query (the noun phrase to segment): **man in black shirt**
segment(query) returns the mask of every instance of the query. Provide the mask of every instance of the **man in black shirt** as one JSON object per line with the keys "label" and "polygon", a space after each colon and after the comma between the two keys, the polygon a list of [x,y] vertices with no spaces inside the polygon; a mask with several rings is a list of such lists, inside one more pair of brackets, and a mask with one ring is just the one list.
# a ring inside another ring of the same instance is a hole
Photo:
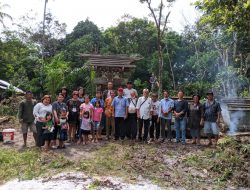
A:
{"label": "man in black shirt", "polygon": [[203,114],[202,125],[204,122],[204,132],[208,137],[209,142],[208,145],[212,145],[212,142],[211,135],[214,135],[215,137],[215,143],[216,145],[218,140],[219,134],[219,124],[221,113],[221,108],[219,103],[214,100],[213,92],[212,91],[208,91],[207,94],[207,100],[203,105],[203,110],[204,116]]}
{"label": "man in black shirt", "polygon": [[179,143],[180,141],[180,132],[182,137],[181,140],[182,144],[185,144],[186,138],[186,120],[188,109],[188,103],[187,101],[183,99],[184,95],[184,92],[180,90],[178,93],[178,101],[177,99],[174,103],[174,112],[175,120],[176,138],[176,143]]}

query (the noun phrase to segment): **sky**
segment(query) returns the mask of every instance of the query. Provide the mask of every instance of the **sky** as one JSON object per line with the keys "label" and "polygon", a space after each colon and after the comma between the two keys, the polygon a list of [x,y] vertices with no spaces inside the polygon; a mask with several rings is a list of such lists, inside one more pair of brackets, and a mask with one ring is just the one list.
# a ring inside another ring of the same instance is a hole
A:
{"label": "sky", "polygon": [[[87,18],[96,24],[99,28],[103,28],[105,29],[111,26],[116,26],[119,20],[123,15],[128,14],[134,17],[141,18],[145,17],[149,17],[149,10],[145,4],[141,4],[138,0],[48,0],[47,9],[62,23],[67,23],[67,33],[70,33],[79,21],[83,21]],[[170,23],[168,25],[171,29],[178,32],[182,31],[184,26],[188,24],[194,24],[195,20],[199,17],[199,13],[195,10],[194,6],[189,5],[196,0],[176,0],[175,4],[170,9],[171,13],[169,19]],[[37,20],[41,20],[42,22],[43,16],[44,0],[1,0],[1,4],[7,4],[11,7],[5,8],[1,11],[9,14],[14,18],[13,22],[18,22],[18,18],[26,14],[36,15]],[[11,22],[6,19],[5,22],[8,27],[11,27]],[[151,0],[154,2],[159,2],[159,0]]]}

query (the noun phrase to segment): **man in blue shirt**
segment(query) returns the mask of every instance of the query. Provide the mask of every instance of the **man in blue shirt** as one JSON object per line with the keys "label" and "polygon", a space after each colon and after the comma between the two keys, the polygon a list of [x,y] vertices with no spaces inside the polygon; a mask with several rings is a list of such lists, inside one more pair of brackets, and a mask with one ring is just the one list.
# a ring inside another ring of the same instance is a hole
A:
{"label": "man in blue shirt", "polygon": [[120,137],[122,141],[123,140],[124,140],[126,133],[126,129],[124,123],[125,125],[125,119],[127,119],[128,113],[128,106],[129,106],[127,98],[126,99],[123,95],[123,90],[124,89],[120,88],[118,90],[118,96],[115,97],[112,102],[112,106],[114,111],[113,112],[115,119],[115,140],[119,140]]}
{"label": "man in blue shirt", "polygon": [[171,123],[172,119],[172,111],[174,106],[174,102],[170,97],[169,99],[169,94],[167,90],[164,90],[163,93],[164,98],[160,101],[159,112],[159,116],[161,124],[161,142],[164,142],[166,138],[165,131],[165,127],[167,124],[168,134],[168,138],[170,142],[172,139]]}

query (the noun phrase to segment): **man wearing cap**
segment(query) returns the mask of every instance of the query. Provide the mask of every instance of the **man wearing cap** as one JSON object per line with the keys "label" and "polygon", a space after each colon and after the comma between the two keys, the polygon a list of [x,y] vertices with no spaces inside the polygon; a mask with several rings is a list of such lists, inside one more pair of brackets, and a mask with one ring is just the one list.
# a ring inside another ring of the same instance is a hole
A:
{"label": "man wearing cap", "polygon": [[209,142],[208,145],[212,145],[212,140],[211,136],[214,135],[215,137],[215,143],[217,144],[218,139],[219,135],[219,124],[221,113],[221,108],[219,103],[214,100],[213,92],[212,91],[208,91],[207,94],[207,100],[203,105],[203,112],[204,114],[201,123],[202,125],[204,122],[204,132],[208,137]]}
{"label": "man wearing cap", "polygon": [[124,89],[124,96],[129,99],[130,97],[131,99],[131,93],[134,92],[135,92],[136,97],[138,97],[138,93],[137,93],[136,89],[132,88],[133,86],[131,81],[130,81],[128,82],[127,83],[127,88]]}
{"label": "man wearing cap", "polygon": [[122,141],[123,140],[124,140],[126,133],[125,122],[124,122],[128,115],[128,102],[127,98],[123,96],[123,92],[124,93],[122,88],[119,88],[118,91],[118,96],[116,96],[113,100],[111,106],[112,104],[113,110],[113,114],[115,118],[115,140],[119,140],[120,137]]}
{"label": "man wearing cap", "polygon": [[27,145],[27,137],[28,129],[33,132],[33,136],[36,143],[36,133],[37,135],[36,127],[34,123],[33,109],[37,101],[33,100],[33,95],[31,91],[27,91],[25,95],[25,99],[24,100],[20,102],[19,107],[18,115],[19,121],[20,122],[23,135],[24,145],[22,146],[26,147]]}

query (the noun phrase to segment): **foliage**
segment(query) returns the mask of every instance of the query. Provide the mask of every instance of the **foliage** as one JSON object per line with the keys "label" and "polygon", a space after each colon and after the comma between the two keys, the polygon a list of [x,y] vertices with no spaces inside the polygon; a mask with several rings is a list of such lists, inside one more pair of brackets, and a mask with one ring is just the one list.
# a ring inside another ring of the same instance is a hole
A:
{"label": "foliage", "polygon": [[196,7],[202,11],[203,15],[199,22],[200,25],[204,25],[209,24],[214,28],[218,26],[222,26],[226,28],[228,32],[237,31],[249,31],[249,27],[250,13],[249,15],[250,8],[250,4],[249,0],[229,0],[225,1],[211,0],[200,0],[195,3]]}
{"label": "foliage", "polygon": [[17,114],[17,110],[15,110],[9,106],[7,105],[1,105],[0,108],[0,116],[16,116]]}
{"label": "foliage", "polygon": [[[19,20],[15,25],[15,30],[4,30],[0,42],[0,65],[1,78],[24,90],[32,90],[37,97],[47,92],[54,95],[61,86],[67,86],[71,91],[80,86],[84,86],[91,95],[94,91],[93,78],[95,74],[92,68],[88,67],[85,60],[80,57],[79,53],[117,54],[136,55],[144,58],[136,62],[137,68],[130,73],[129,80],[133,80],[138,91],[146,87],[150,88],[149,79],[152,74],[159,75],[159,50],[157,25],[153,22],[146,18],[136,18],[126,15],[121,18],[116,26],[109,27],[105,30],[99,29],[91,20],[80,21],[71,32],[65,36],[66,25],[60,22],[50,13],[46,13],[45,26],[45,38],[42,37],[42,23],[37,21],[35,17],[30,13]],[[224,12],[225,4],[221,1],[196,1],[197,8],[204,12],[197,26],[187,26],[181,35],[173,31],[164,31],[161,36],[162,64],[162,88],[174,92],[179,88],[183,89],[188,96],[197,93],[204,95],[206,90],[211,88],[217,91],[217,94],[224,96],[235,95],[248,96],[249,76],[249,50],[250,38],[243,26],[232,32],[228,23],[223,24],[215,19],[217,12]],[[232,11],[238,11],[245,8],[239,7],[243,1],[239,1]],[[43,60],[41,54],[44,40],[45,44]],[[155,17],[160,8],[155,11]],[[161,23],[161,30],[165,23]],[[233,93],[230,89],[236,89]],[[211,16],[210,20],[205,17]]]}
{"label": "foliage", "polygon": [[51,94],[55,99],[55,95],[60,88],[65,84],[65,79],[66,73],[69,68],[68,62],[64,61],[64,58],[62,54],[59,54],[52,58],[51,63],[50,63],[45,66],[45,75],[46,73],[45,85],[46,89],[50,95]]}
{"label": "foliage", "polygon": [[219,184],[224,183],[231,180],[233,181],[234,185],[241,187],[248,187],[249,183],[246,175],[242,175],[246,170],[248,163],[245,162],[245,158],[249,157],[249,145],[237,142],[236,140],[231,137],[225,136],[227,137],[221,138],[218,142],[218,148],[215,150],[208,150],[198,155],[192,155],[184,159],[184,162],[189,166],[194,166],[199,169],[205,169],[209,172],[214,172],[217,176],[217,183]]}

